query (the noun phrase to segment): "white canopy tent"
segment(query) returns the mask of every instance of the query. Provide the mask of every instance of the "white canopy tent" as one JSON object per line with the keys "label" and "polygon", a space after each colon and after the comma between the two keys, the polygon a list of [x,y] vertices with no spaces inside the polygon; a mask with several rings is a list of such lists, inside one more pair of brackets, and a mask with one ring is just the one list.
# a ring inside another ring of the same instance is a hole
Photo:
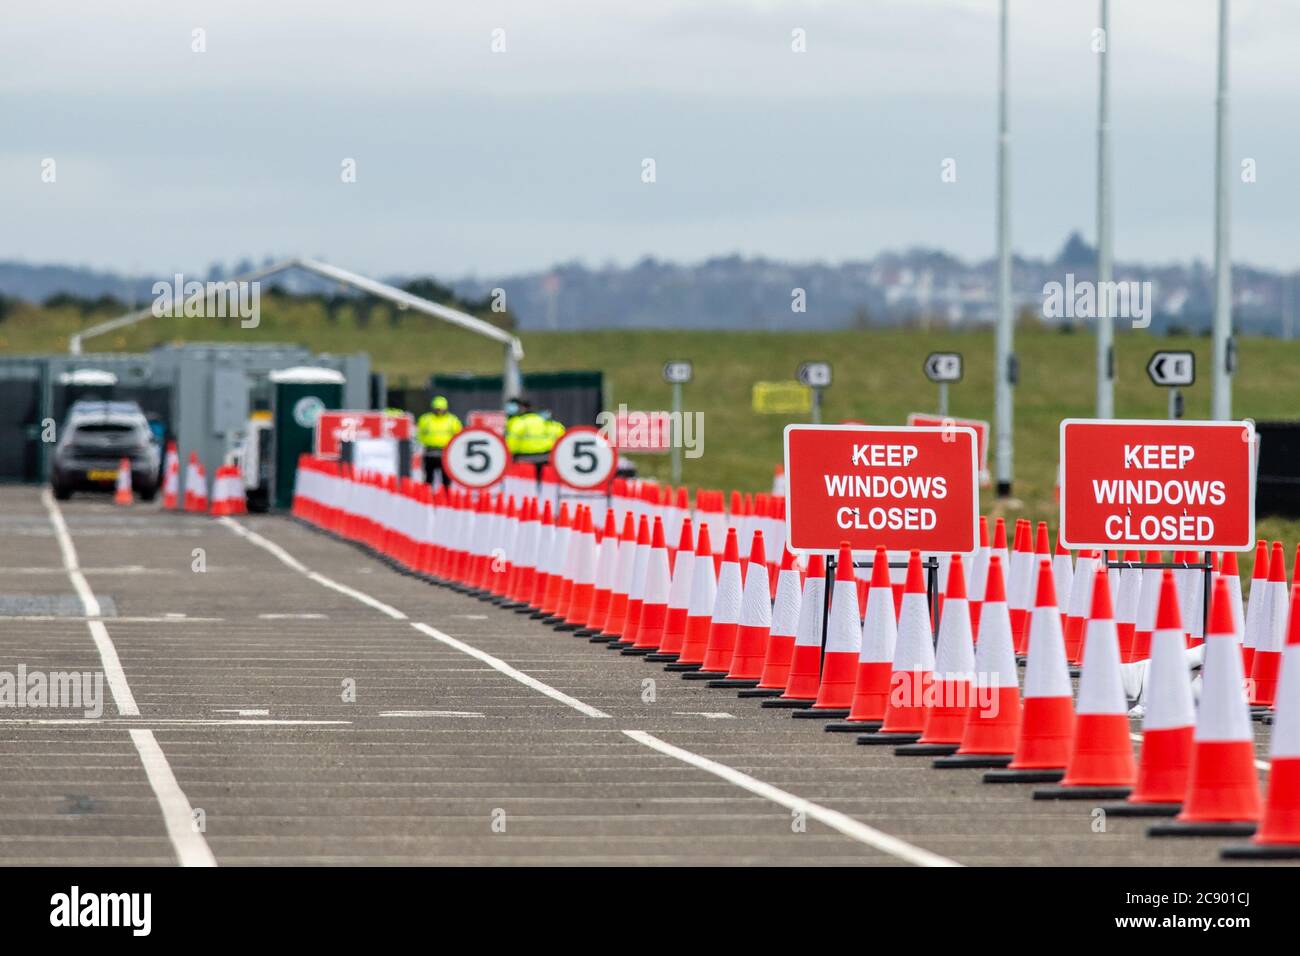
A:
{"label": "white canopy tent", "polygon": [[[519,364],[525,353],[518,337],[474,316],[411,294],[397,287],[315,260],[296,258],[278,263],[257,271],[223,280],[222,285],[259,281],[292,269],[299,269],[340,283],[409,309],[424,313],[500,343],[504,348],[503,399],[521,394],[522,388]],[[70,354],[82,355],[82,343],[87,339],[130,326],[156,316],[152,306],[100,323],[72,336],[69,345]],[[214,294],[205,283],[205,291],[189,297],[181,306],[207,299]]]}

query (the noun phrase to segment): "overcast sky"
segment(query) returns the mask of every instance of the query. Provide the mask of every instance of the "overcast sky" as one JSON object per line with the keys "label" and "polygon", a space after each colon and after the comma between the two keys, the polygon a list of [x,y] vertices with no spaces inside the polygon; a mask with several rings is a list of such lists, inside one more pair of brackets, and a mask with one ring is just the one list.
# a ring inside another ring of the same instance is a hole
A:
{"label": "overcast sky", "polygon": [[[993,254],[997,0],[654,0],[364,0],[61,0],[6,5],[0,47],[0,257],[157,273],[276,253],[312,254],[364,271],[489,275],[541,268],[565,260],[629,263],[646,254],[685,262],[727,253],[837,261],[913,245],[936,246],[972,259]],[[1212,259],[1216,0],[1116,0],[1110,34],[1117,257],[1128,260]],[[1098,4],[1092,0],[1011,0],[1012,246],[1023,254],[1053,254],[1073,227],[1093,236],[1097,59],[1091,48]],[[1300,36],[1300,3],[1234,0],[1231,21],[1231,149],[1234,160],[1255,159],[1258,182],[1232,186],[1233,259],[1295,269],[1300,204],[1300,76],[1293,53]],[[944,159],[956,159],[957,183],[940,181]],[[655,159],[657,182],[642,183],[643,159]],[[806,53],[791,52],[793,30],[806,30]],[[194,29],[206,31],[206,53],[192,53]],[[348,157],[356,161],[357,182],[340,181]],[[41,182],[46,159],[54,159],[56,182]],[[496,29],[504,30],[505,52],[491,52]]]}

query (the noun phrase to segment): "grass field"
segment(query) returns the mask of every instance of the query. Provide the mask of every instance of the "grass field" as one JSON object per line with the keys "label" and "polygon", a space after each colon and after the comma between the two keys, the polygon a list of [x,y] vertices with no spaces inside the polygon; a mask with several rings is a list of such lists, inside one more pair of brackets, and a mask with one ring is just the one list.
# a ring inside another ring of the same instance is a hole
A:
{"label": "grass field", "polygon": [[[991,332],[869,330],[826,333],[639,331],[523,334],[526,370],[599,369],[605,372],[610,402],[638,409],[669,408],[670,388],[661,381],[661,366],[666,359],[691,359],[696,380],[685,388],[685,409],[703,413],[704,456],[684,462],[684,481],[697,486],[762,490],[770,487],[773,466],[781,460],[784,417],[753,413],[750,392],[755,381],[791,379],[801,360],[829,360],[836,380],[825,396],[824,421],[856,418],[875,423],[902,423],[909,411],[933,411],[938,394],[921,372],[928,351],[955,350],[965,355],[965,380],[950,388],[950,414],[988,420],[992,418],[993,349]],[[246,331],[233,321],[209,319],[155,319],[86,347],[136,351],[170,340],[293,341],[323,352],[367,351],[392,383],[421,383],[431,372],[500,372],[500,352],[495,346],[424,317],[401,313],[397,325],[380,309],[363,328],[346,312],[329,321],[317,304],[263,298],[260,327]],[[1057,423],[1065,417],[1090,415],[1093,406],[1095,338],[1085,330],[1069,334],[1030,327],[1016,333],[1021,375],[1015,406],[1014,509],[997,503],[986,493],[986,510],[1056,523],[1053,490],[1057,453]],[[1208,338],[1159,337],[1131,331],[1116,336],[1116,407],[1122,417],[1165,418],[1166,392],[1149,384],[1144,369],[1151,351],[1170,348],[1196,351],[1201,380],[1186,393],[1186,418],[1206,417],[1209,405]],[[1258,419],[1300,418],[1300,342],[1241,339],[1233,414]],[[69,333],[89,321],[71,311],[18,308],[0,327],[0,350],[11,352],[65,350]],[[1260,523],[1260,534],[1290,542],[1300,540],[1300,523],[1268,519]],[[638,463],[646,473],[668,478],[668,456],[642,456]]]}

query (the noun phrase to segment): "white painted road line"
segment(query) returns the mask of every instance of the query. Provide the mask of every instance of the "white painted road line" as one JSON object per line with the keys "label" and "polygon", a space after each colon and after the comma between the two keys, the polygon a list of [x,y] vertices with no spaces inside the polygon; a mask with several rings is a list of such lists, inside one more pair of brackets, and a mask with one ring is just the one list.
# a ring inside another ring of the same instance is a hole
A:
{"label": "white painted road line", "polygon": [[[670,744],[646,732],[624,729],[623,733],[638,743],[712,774],[740,788],[792,810],[797,810],[848,837],[908,863],[930,867],[956,867],[960,864],[868,826],[844,814],[789,793],[725,765]],[[519,682],[591,717],[610,718],[607,714],[520,671],[503,661],[424,623],[411,621],[410,625],[422,633],[478,660]],[[281,547],[227,517],[218,519],[242,536],[280,558],[284,563],[307,576],[399,619],[406,619],[406,615],[359,591],[340,585],[310,571]],[[721,716],[721,712],[701,712],[713,716]]]}
{"label": "white painted road line", "polygon": [[162,809],[165,826],[181,865],[188,867],[216,867],[216,861],[202,834],[195,826],[194,811],[176,779],[151,730],[145,729],[133,729],[128,732],[139,753],[149,782]]}
{"label": "white painted road line", "polygon": [[[418,631],[482,662],[528,687],[593,718],[608,718],[609,715],[518,670],[504,661],[446,634],[440,630],[419,622],[408,622]],[[397,620],[409,620],[406,614],[360,591],[334,581],[309,569],[280,546],[227,517],[221,517],[220,521],[250,542],[263,548],[280,559],[283,563],[318,583],[344,594]]]}
{"label": "white painted road line", "polygon": [[260,613],[257,618],[265,620],[322,620],[327,619],[327,615],[320,613]]}
{"label": "white painted road line", "polygon": [[[193,829],[189,804],[152,732],[146,729],[132,729],[130,736],[139,754],[151,786],[159,802],[167,832],[182,866],[215,866],[216,862],[202,834]],[[99,618],[103,610],[80,569],[76,551],[66,524],[49,488],[44,487],[41,497],[55,531],[64,566],[89,618]],[[128,683],[114,644],[102,620],[89,620],[87,626],[98,652],[118,712],[124,717],[138,717],[140,713]],[[183,822],[177,819],[181,813],[184,817]]]}
{"label": "white painted road line", "polygon": [[738,787],[793,811],[799,811],[846,836],[905,862],[928,867],[955,867],[961,864],[918,847],[866,825],[844,814],[796,796],[725,765],[670,744],[648,733],[635,730],[622,730],[625,735],[647,747],[716,776]]}
{"label": "white painted road line", "polygon": [[380,717],[460,717],[481,718],[487,716],[483,713],[471,711],[437,710],[397,710],[380,712]]}

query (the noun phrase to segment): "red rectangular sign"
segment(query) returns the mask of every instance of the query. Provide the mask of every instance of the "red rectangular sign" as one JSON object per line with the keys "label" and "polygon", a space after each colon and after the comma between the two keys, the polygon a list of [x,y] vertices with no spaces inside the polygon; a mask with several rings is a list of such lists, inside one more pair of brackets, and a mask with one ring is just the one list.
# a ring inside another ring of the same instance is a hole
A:
{"label": "red rectangular sign", "polygon": [[634,411],[622,407],[615,413],[614,432],[611,436],[613,446],[621,451],[641,453],[662,453],[670,450],[672,441],[672,415],[665,411]]}
{"label": "red rectangular sign", "polygon": [[385,437],[408,441],[414,434],[414,424],[410,414],[392,415],[377,411],[355,410],[321,411],[316,422],[314,436],[316,457],[335,459],[340,455],[340,442]]}
{"label": "red rectangular sign", "polygon": [[978,490],[976,466],[977,437],[971,428],[832,425],[789,425],[785,430],[785,455],[787,535],[791,551],[833,551],[845,540],[859,554],[882,546],[892,551],[973,552],[978,542]]}
{"label": "red rectangular sign", "polygon": [[504,437],[507,418],[505,412],[501,410],[471,410],[467,416],[467,427],[484,428]]}
{"label": "red rectangular sign", "polygon": [[1061,492],[1060,537],[1070,549],[1245,550],[1254,546],[1254,430],[1252,422],[1198,422],[1067,419],[1060,424]]}
{"label": "red rectangular sign", "polygon": [[990,427],[987,421],[951,417],[925,413],[910,413],[907,418],[907,425],[912,426],[934,427],[955,426],[972,428],[977,437],[977,460],[979,464],[979,474],[981,485],[987,485],[991,482],[988,468],[988,454]]}

